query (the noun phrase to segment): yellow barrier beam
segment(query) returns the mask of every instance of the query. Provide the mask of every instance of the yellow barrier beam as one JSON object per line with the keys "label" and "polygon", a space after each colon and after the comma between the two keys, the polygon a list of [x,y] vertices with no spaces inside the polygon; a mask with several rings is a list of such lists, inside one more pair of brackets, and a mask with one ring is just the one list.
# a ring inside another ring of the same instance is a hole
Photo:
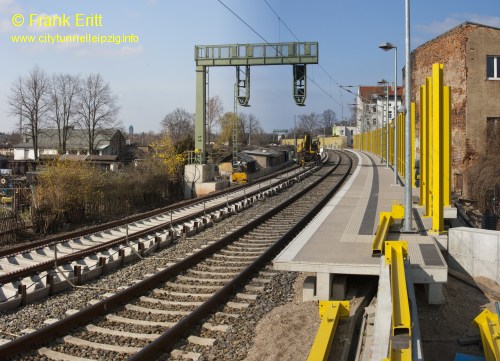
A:
{"label": "yellow barrier beam", "polygon": [[487,309],[484,309],[473,321],[479,329],[482,341],[485,357],[487,361],[493,361],[500,360],[500,327],[499,322],[498,315],[493,313]]}
{"label": "yellow barrier beam", "polygon": [[390,352],[390,360],[412,360],[411,343],[411,318],[405,272],[405,263],[408,253],[408,243],[405,241],[387,241],[385,246],[386,251],[385,255],[387,264],[391,266],[390,274],[391,282],[391,294],[393,307],[392,316],[392,330]]}
{"label": "yellow barrier beam", "polygon": [[372,245],[372,256],[381,256],[384,254],[384,250],[385,240],[389,231],[389,227],[393,224],[393,220],[391,212],[380,212],[380,220]]}
{"label": "yellow barrier beam", "polygon": [[310,361],[325,361],[328,359],[332,342],[334,337],[335,331],[340,317],[349,317],[350,307],[349,301],[319,301],[319,313],[321,320],[321,322],[312,347],[307,360]]}
{"label": "yellow barrier beam", "polygon": [[406,279],[404,267],[404,263],[407,258],[408,250],[408,243],[405,241],[387,241],[385,246],[386,250],[386,263],[391,265],[391,290],[393,306],[392,325],[393,335],[404,334],[411,334],[411,320],[406,283]]}

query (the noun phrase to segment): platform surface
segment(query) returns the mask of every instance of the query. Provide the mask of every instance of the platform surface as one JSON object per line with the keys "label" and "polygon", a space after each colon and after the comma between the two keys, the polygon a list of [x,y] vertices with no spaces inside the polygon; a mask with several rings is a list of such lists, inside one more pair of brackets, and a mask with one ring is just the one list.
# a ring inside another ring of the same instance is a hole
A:
{"label": "platform surface", "polygon": [[[400,185],[393,185],[393,170],[380,163],[380,159],[370,154],[353,151],[358,160],[358,164],[347,182],[336,195],[331,198],[323,209],[314,219],[274,260],[274,269],[281,270],[337,274],[366,275],[378,275],[380,270],[380,258],[372,257],[371,246],[379,221],[379,211],[390,211],[394,202],[404,204],[404,188]],[[413,283],[447,282],[447,265],[439,250],[433,237],[418,233],[410,234],[389,233],[387,240],[407,240],[409,244],[409,255],[412,268]],[[417,228],[417,223],[413,221],[413,226]]]}

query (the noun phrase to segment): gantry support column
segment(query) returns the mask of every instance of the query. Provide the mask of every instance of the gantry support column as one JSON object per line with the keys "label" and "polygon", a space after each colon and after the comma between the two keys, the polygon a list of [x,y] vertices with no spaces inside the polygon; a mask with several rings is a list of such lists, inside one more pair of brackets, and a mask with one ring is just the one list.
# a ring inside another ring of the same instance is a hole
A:
{"label": "gantry support column", "polygon": [[206,152],[206,66],[196,66],[196,103],[195,126],[195,144],[196,164],[205,164]]}

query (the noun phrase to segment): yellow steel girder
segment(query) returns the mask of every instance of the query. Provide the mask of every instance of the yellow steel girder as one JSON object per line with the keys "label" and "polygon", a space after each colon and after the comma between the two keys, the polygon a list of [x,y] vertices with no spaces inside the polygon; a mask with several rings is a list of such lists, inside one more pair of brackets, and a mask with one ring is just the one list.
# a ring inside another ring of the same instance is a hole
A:
{"label": "yellow steel girder", "polygon": [[500,328],[498,315],[493,313],[487,309],[484,309],[473,321],[474,325],[475,323],[479,329],[481,336],[485,357],[487,361],[493,361],[500,360]]}
{"label": "yellow steel girder", "polygon": [[339,319],[342,317],[349,317],[350,307],[349,301],[319,301],[319,313],[321,320],[321,322],[312,347],[307,360],[310,361],[326,361],[329,356],[331,346]]}
{"label": "yellow steel girder", "polygon": [[407,261],[408,251],[408,243],[405,241],[387,241],[385,246],[386,250],[385,257],[387,264],[390,264],[391,293],[392,303],[392,320],[390,350],[390,360],[410,361],[412,359],[411,344],[412,326],[405,272],[405,261]]}
{"label": "yellow steel girder", "polygon": [[391,212],[380,212],[380,220],[372,245],[372,256],[381,256],[384,254],[384,250],[385,240],[389,231],[389,227],[393,224],[393,220]]}
{"label": "yellow steel girder", "polygon": [[404,264],[407,258],[408,252],[408,243],[405,241],[387,241],[385,245],[386,250],[385,255],[386,263],[391,265],[391,291],[393,307],[392,322],[392,336],[407,333],[411,336],[411,319],[405,273]]}

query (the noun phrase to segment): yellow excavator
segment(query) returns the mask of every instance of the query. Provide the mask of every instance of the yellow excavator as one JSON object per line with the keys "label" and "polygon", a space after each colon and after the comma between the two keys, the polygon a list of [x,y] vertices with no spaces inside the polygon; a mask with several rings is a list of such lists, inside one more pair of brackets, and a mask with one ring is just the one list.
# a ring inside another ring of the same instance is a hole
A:
{"label": "yellow excavator", "polygon": [[306,133],[304,137],[302,143],[297,146],[297,161],[302,167],[307,163],[320,161],[320,155],[319,151],[320,147],[320,143],[319,138],[312,138],[310,134]]}

